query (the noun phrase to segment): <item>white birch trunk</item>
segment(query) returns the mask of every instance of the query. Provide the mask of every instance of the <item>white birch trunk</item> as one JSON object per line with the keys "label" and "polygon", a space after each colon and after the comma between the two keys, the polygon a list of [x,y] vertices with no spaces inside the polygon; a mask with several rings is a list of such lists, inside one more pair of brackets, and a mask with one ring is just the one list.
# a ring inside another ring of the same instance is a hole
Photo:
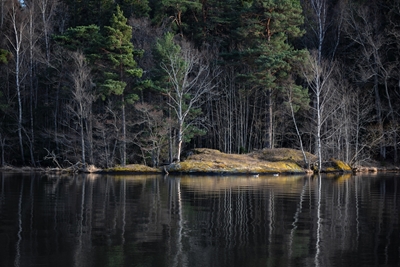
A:
{"label": "white birch trunk", "polygon": [[[12,6],[12,9],[10,13],[11,19],[12,32],[13,36],[8,39],[14,51],[15,63],[15,83],[17,95],[18,108],[17,121],[17,129],[21,156],[22,164],[25,164],[24,155],[24,151],[22,135],[22,125],[23,111],[22,106],[21,85],[21,81],[24,79],[21,76],[21,67],[23,59],[23,51],[22,47],[23,35],[26,25],[26,20],[22,17],[21,13],[17,14],[18,10],[17,4],[15,2]],[[18,16],[21,15],[21,17]]]}

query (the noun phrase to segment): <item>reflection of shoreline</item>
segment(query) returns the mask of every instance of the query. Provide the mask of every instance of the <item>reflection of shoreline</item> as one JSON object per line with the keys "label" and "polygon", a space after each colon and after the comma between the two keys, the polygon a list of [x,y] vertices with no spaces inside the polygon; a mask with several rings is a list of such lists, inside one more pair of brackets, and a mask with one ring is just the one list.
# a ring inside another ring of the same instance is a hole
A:
{"label": "reflection of shoreline", "polygon": [[275,189],[280,189],[285,192],[292,191],[296,191],[301,190],[303,183],[303,179],[308,179],[307,176],[267,177],[262,176],[258,177],[249,176],[247,177],[232,177],[228,176],[220,177],[197,177],[184,176],[180,177],[181,185],[187,189],[199,192],[206,194],[211,194],[217,192],[223,192],[228,189],[235,189],[258,190],[267,186],[277,188]]}
{"label": "reflection of shoreline", "polygon": [[0,254],[0,265],[8,266],[12,264],[23,266],[28,262],[32,265],[40,265],[44,260],[55,265],[61,257],[72,255],[69,266],[77,265],[109,266],[112,259],[120,266],[136,263],[162,261],[168,266],[201,266],[195,263],[209,263],[213,266],[278,266],[336,266],[357,261],[361,265],[367,265],[371,262],[387,266],[391,263],[398,264],[397,252],[400,247],[398,237],[399,224],[398,217],[399,184],[398,179],[386,179],[394,175],[379,176],[335,176],[322,174],[322,178],[307,176],[262,176],[258,177],[216,176],[172,176],[163,177],[159,175],[129,176],[101,175],[96,177],[81,175],[54,178],[34,176],[0,177],[0,216],[0,239],[6,235],[10,244]]}

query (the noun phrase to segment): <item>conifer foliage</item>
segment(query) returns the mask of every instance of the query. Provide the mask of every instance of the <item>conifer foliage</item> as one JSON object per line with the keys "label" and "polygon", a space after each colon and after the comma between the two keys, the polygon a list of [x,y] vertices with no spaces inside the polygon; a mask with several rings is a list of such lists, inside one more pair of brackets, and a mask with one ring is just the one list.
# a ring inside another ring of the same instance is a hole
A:
{"label": "conifer foliage", "polygon": [[398,1],[296,0],[162,0],[98,0],[51,0],[21,1],[1,1],[0,17],[0,164],[42,166],[53,165],[68,166],[79,162],[104,167],[134,163],[170,163],[173,159],[182,160],[186,150],[196,147],[207,147],[230,153],[243,153],[258,149],[278,147],[296,148],[318,155],[318,163],[304,162],[320,167],[324,160],[334,157],[355,165],[371,159],[398,162],[399,119],[400,109],[399,82],[400,36],[397,22],[400,16]]}
{"label": "conifer foliage", "polygon": [[142,69],[137,67],[137,63],[134,59],[135,50],[131,41],[132,37],[132,27],[127,24],[127,20],[124,16],[119,6],[118,5],[115,14],[113,14],[110,25],[105,27],[106,34],[105,41],[105,55],[108,69],[104,71],[104,75],[106,78],[102,86],[104,92],[103,96],[112,94],[121,96],[122,124],[122,136],[121,163],[124,167],[127,161],[126,156],[126,144],[127,140],[126,119],[125,108],[127,103],[131,103],[139,98],[135,93],[127,92],[128,79],[131,77],[142,77]]}

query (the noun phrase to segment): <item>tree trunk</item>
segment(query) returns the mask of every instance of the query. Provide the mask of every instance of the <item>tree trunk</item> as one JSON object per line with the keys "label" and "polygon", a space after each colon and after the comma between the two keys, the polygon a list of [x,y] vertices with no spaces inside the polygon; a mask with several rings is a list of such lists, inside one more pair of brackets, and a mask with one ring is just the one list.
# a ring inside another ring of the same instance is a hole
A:
{"label": "tree trunk", "polygon": [[30,59],[29,66],[29,75],[30,97],[30,147],[29,145],[30,151],[31,163],[35,168],[36,166],[34,156],[34,146],[35,142],[34,127],[34,111],[33,113],[34,107],[33,109],[34,103],[34,83],[33,79],[34,79],[33,73],[34,65],[34,51],[33,53],[35,41],[34,40],[34,30],[33,26],[34,20],[33,16],[34,14],[34,10],[32,6],[30,11],[29,9],[29,55]]}
{"label": "tree trunk", "polygon": [[79,121],[80,126],[81,140],[81,145],[82,159],[82,163],[84,167],[86,163],[85,154],[85,145],[84,128],[84,124],[83,119],[84,118],[80,117]]}
{"label": "tree trunk", "polygon": [[2,134],[0,134],[0,140],[1,154],[0,163],[0,167],[3,167],[5,164],[5,149],[6,141],[5,137],[2,136]]}
{"label": "tree trunk", "polygon": [[168,101],[169,105],[168,110],[169,124],[168,135],[169,133],[168,147],[168,151],[169,163],[172,163],[173,161],[173,141],[172,124],[171,113],[171,109],[170,102],[171,104],[171,100],[169,97]]}
{"label": "tree trunk", "polygon": [[178,135],[177,142],[178,140],[177,148],[176,161],[179,162],[180,162],[181,152],[182,148],[183,136],[183,120],[178,120],[178,125],[179,123],[178,130]]}
{"label": "tree trunk", "polygon": [[[396,124],[397,124],[395,116],[395,113],[392,105],[392,101],[390,96],[387,82],[387,78],[385,78],[385,86],[386,96],[388,100],[389,112],[391,120],[391,124],[395,125]],[[396,164],[398,160],[397,135],[397,130],[395,126],[393,126],[393,129],[391,129],[393,135],[392,140],[393,148],[394,152],[393,159]]]}
{"label": "tree trunk", "polygon": [[22,134],[22,101],[21,96],[20,77],[20,66],[19,68],[20,60],[20,56],[19,52],[17,52],[16,57],[16,70],[15,68],[16,74],[15,73],[16,81],[17,98],[18,102],[18,117],[17,126],[19,141],[21,156],[22,164],[24,165],[25,164],[24,157],[24,152]]}
{"label": "tree trunk", "polygon": [[122,94],[122,151],[121,164],[122,166],[126,166],[127,159],[126,152],[126,124],[125,107],[124,97]]}
{"label": "tree trunk", "polygon": [[273,148],[273,118],[272,99],[272,93],[271,89],[267,89],[266,95],[267,105],[267,112],[266,131],[266,142],[265,147],[268,148]]}
{"label": "tree trunk", "polygon": [[13,35],[13,40],[9,39],[11,44],[13,47],[15,54],[15,83],[17,94],[18,109],[17,122],[17,128],[21,157],[21,161],[23,165],[25,164],[24,155],[24,151],[22,135],[22,106],[21,85],[21,81],[20,72],[22,52],[22,42],[23,32],[26,25],[26,21],[19,21],[20,18],[17,17],[17,9],[16,4],[12,4],[11,19],[13,31],[14,37]]}
{"label": "tree trunk", "polygon": [[[51,6],[49,8],[48,0],[41,0],[39,4],[41,11],[43,27],[43,32],[44,36],[43,36],[45,44],[46,60],[47,66],[49,66],[50,62],[50,35],[48,30],[50,27],[50,21],[53,14],[53,9],[55,5],[55,3],[50,3]],[[47,15],[46,11],[49,9],[51,9],[50,10]]]}
{"label": "tree trunk", "polygon": [[92,128],[93,130],[92,122],[93,124],[92,112],[93,111],[89,110],[89,114],[85,121],[85,126],[86,132],[85,136],[87,141],[85,143],[87,144],[88,148],[88,157],[89,155],[88,162],[90,164],[94,164],[93,145],[93,133]]}
{"label": "tree trunk", "polygon": [[[374,84],[375,104],[376,112],[378,127],[379,135],[383,137],[383,130],[382,111],[382,106],[380,98],[379,90],[379,86],[378,73],[376,63],[374,68],[375,72],[374,77]],[[383,142],[380,142],[380,157],[381,159],[385,159],[385,148]]]}
{"label": "tree trunk", "polygon": [[4,6],[5,0],[0,0],[0,30],[3,26],[5,14],[5,10]]}
{"label": "tree trunk", "polygon": [[[322,161],[321,134],[321,127],[322,129],[321,118],[322,114],[321,113],[320,98],[321,88],[319,88],[316,97],[317,115],[316,136],[316,140],[317,144],[316,145],[317,149],[318,167],[318,173],[320,173],[322,165]],[[320,87],[320,85],[316,85],[319,87]]]}
{"label": "tree trunk", "polygon": [[309,163],[304,149],[300,132],[298,128],[298,127],[295,116],[292,102],[291,97],[290,95],[289,103],[292,117],[292,118],[296,131],[296,133],[298,137],[301,150],[303,156],[304,162],[306,168],[309,169]]}

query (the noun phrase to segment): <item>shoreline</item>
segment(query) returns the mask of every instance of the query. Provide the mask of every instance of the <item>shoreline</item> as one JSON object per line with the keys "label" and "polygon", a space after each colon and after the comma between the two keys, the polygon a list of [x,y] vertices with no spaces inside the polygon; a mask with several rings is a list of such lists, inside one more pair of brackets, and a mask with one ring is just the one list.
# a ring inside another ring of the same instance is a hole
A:
{"label": "shoreline", "polygon": [[[210,171],[186,170],[187,171],[172,170],[167,172],[160,168],[146,171],[135,169],[125,169],[121,170],[118,166],[117,170],[113,168],[107,169],[100,169],[93,171],[78,169],[72,170],[68,168],[32,167],[24,166],[26,167],[19,167],[8,165],[0,168],[0,172],[9,173],[41,173],[48,174],[46,173],[59,174],[76,174],[80,173],[87,174],[97,174],[120,175],[169,175],[169,174],[177,176],[182,175],[205,176],[280,176],[309,175],[317,174],[311,170],[297,171],[282,171],[254,172],[250,171],[246,172],[240,171],[226,171],[228,170]],[[400,173],[400,167],[384,167],[360,166],[348,171],[339,170],[333,171],[328,171],[322,170],[320,174],[349,174],[347,173],[358,174]]]}
{"label": "shoreline", "polygon": [[[278,176],[282,175],[286,176],[295,175],[312,175],[318,173],[315,168],[316,164],[316,156],[309,153],[307,155],[308,164],[309,168],[304,168],[304,161],[303,154],[299,150],[283,148],[258,150],[247,154],[227,154],[217,150],[202,148],[190,150],[190,156],[180,162],[176,162],[158,167],[151,167],[140,164],[129,164],[125,166],[115,166],[111,168],[104,169],[91,165],[84,165],[79,162],[73,165],[63,168],[55,167],[40,167],[36,168],[27,166],[19,167],[8,165],[0,167],[0,172],[6,172],[25,173],[29,172],[52,173],[67,174],[86,173],[119,175],[123,174],[132,175],[159,174],[188,175],[199,175],[222,176],[232,175],[237,176],[246,176],[269,175]],[[320,173],[335,173],[339,174],[351,173],[355,174],[370,173],[400,173],[400,167],[394,165],[389,163],[370,162],[362,166],[357,166],[353,167],[340,160],[332,159],[323,163]]]}

